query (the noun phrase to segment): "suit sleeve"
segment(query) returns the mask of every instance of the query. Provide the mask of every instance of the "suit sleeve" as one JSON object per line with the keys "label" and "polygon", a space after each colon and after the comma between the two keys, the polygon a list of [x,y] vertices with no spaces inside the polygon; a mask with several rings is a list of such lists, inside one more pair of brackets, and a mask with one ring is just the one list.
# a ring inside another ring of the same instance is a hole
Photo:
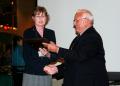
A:
{"label": "suit sleeve", "polygon": [[65,68],[64,63],[62,64],[58,66],[57,65],[58,71],[58,73],[53,75],[53,79],[54,78],[58,80],[65,78],[64,77],[64,72]]}
{"label": "suit sleeve", "polygon": [[102,40],[97,36],[88,36],[90,37],[86,37],[85,40],[81,41],[78,40],[78,42],[72,50],[68,49],[60,48],[58,54],[58,55],[62,57],[66,60],[77,61],[83,61],[96,57],[97,53],[99,56],[99,54],[104,55],[104,51],[103,53],[104,49],[103,51]]}
{"label": "suit sleeve", "polygon": [[[50,35],[51,36],[50,39],[50,41],[54,42],[56,45],[56,38],[55,33],[52,29]],[[50,52],[51,53],[51,57],[50,61],[52,62],[56,61],[58,56],[57,55],[56,53]]]}

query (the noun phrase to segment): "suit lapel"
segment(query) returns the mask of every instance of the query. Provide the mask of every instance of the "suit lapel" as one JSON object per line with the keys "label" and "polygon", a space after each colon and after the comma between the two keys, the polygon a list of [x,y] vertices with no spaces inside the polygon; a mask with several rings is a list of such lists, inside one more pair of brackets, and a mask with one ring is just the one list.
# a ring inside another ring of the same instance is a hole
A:
{"label": "suit lapel", "polygon": [[75,37],[72,42],[69,49],[72,50],[74,46],[75,46],[77,42],[79,37],[81,36],[79,35]]}

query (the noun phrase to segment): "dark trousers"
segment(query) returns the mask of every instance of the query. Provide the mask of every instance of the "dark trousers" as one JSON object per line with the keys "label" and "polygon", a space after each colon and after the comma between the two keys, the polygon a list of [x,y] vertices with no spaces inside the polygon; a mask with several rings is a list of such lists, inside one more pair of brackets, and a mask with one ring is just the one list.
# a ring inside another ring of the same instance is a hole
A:
{"label": "dark trousers", "polygon": [[18,70],[18,68],[14,67],[12,69],[13,82],[13,86],[22,86],[23,74],[23,70]]}

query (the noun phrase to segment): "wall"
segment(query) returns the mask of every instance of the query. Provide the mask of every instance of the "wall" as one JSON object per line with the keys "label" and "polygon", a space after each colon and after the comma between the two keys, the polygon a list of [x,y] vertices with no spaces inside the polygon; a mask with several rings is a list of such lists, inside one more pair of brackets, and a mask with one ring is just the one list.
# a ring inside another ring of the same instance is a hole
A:
{"label": "wall", "polygon": [[23,35],[24,30],[29,27],[32,26],[32,20],[31,15],[32,17],[32,12],[34,8],[36,5],[36,0],[17,0],[17,26],[18,30],[17,33],[21,35]]}
{"label": "wall", "polygon": [[81,8],[85,8],[90,10],[93,13],[94,17],[94,25],[96,29],[100,34],[102,37],[104,45],[105,51],[106,54],[105,54],[107,70],[110,72],[120,72],[120,37],[120,21],[119,23],[120,17],[120,4],[119,6],[120,0],[51,0],[38,0],[38,5],[42,5],[46,7],[50,15],[50,19],[51,19],[47,27],[52,29],[55,30],[57,39],[57,44],[63,47],[64,47],[68,48],[72,40],[75,36],[73,25],[73,21],[74,15],[77,9]]}

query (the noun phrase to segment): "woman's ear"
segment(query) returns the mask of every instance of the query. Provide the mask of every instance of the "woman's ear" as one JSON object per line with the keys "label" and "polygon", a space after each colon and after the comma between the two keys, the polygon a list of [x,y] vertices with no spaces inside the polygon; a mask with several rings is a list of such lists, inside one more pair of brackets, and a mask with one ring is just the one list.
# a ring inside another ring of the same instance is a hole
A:
{"label": "woman's ear", "polygon": [[33,22],[34,20],[34,16],[32,16]]}

